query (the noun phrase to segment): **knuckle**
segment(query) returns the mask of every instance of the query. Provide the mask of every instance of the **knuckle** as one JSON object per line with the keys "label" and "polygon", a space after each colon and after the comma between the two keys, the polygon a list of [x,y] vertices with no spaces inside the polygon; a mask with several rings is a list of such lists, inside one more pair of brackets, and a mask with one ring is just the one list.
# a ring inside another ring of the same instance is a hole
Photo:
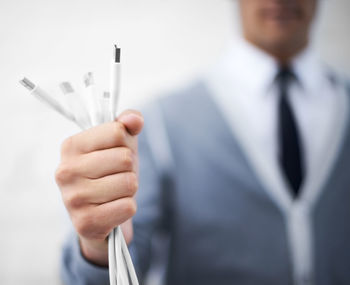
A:
{"label": "knuckle", "polygon": [[123,206],[123,210],[125,214],[129,217],[131,217],[135,215],[137,211],[137,204],[135,200],[131,198],[128,199],[127,198]]}
{"label": "knuckle", "polygon": [[133,166],[133,156],[132,152],[129,148],[125,148],[123,152],[122,163],[123,164],[123,168],[127,170],[131,170]]}
{"label": "knuckle", "polygon": [[100,240],[104,240],[107,236],[111,229],[102,222],[97,222],[97,218],[95,217],[94,212],[90,210],[91,211],[85,211],[76,215],[74,220],[73,221],[75,229],[78,234],[79,235],[89,239]]}
{"label": "knuckle", "polygon": [[138,180],[137,176],[134,172],[130,172],[126,174],[127,183],[127,187],[128,193],[132,196],[137,192],[138,186]]}
{"label": "knuckle", "polygon": [[69,182],[73,179],[74,173],[72,168],[69,164],[65,164],[61,163],[57,169],[55,173],[55,177],[57,184],[61,185],[65,184]]}
{"label": "knuckle", "polygon": [[81,213],[77,219],[75,221],[75,228],[79,235],[87,237],[93,232],[94,224],[92,215],[88,213]]}
{"label": "knuckle", "polygon": [[77,191],[70,191],[66,193],[63,198],[68,208],[77,208],[83,205],[84,204],[84,200],[81,194]]}

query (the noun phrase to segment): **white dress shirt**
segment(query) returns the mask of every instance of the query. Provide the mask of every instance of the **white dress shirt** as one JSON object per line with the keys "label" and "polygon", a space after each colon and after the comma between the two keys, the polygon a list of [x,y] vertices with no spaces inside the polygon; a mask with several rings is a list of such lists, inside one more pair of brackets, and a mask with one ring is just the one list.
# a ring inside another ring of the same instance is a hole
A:
{"label": "white dress shirt", "polygon": [[[235,120],[234,111],[245,117],[245,128],[255,143],[266,155],[271,160],[277,161],[278,157],[277,130],[278,122],[277,113],[279,94],[278,86],[274,81],[278,71],[278,63],[272,57],[245,41],[241,40],[231,48],[226,55],[215,68],[214,81],[219,77],[223,77],[219,81],[223,88],[230,92],[213,92],[219,104],[222,108],[229,122]],[[292,61],[291,66],[298,80],[291,83],[288,95],[297,121],[304,158],[305,167],[307,176],[317,168],[323,160],[323,153],[336,122],[339,104],[344,104],[344,92],[340,92],[339,87],[330,80],[330,73],[317,58],[310,47]]]}
{"label": "white dress shirt", "polygon": [[257,175],[261,180],[271,198],[280,208],[286,219],[287,232],[289,237],[296,284],[305,284],[312,276],[312,227],[309,216],[312,208],[332,167],[340,145],[347,114],[347,96],[343,84],[337,84],[332,79],[331,72],[320,61],[310,47],[294,58],[290,65],[297,78],[289,87],[288,94],[293,111],[297,122],[301,140],[303,159],[305,166],[305,175],[298,199],[294,199],[288,184],[279,166],[278,157],[278,137],[277,132],[279,91],[275,79],[278,72],[278,64],[274,58],[242,39],[237,43],[232,44],[227,53],[212,70],[207,77],[208,86],[214,99],[231,127],[233,134],[240,144]]}

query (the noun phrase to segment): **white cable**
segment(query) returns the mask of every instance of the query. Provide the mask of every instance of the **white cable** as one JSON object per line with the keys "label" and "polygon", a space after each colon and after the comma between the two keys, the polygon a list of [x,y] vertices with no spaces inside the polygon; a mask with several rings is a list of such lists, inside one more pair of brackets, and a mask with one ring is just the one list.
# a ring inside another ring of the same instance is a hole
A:
{"label": "white cable", "polygon": [[92,124],[92,126],[96,126],[102,123],[103,123],[102,115],[99,97],[95,89],[95,84],[93,74],[92,72],[88,72],[88,73],[84,75],[84,81],[87,100],[87,105],[90,117]]}
{"label": "white cable", "polygon": [[117,256],[118,265],[117,263],[118,269],[118,275],[123,285],[125,284],[129,285],[129,281],[128,270],[125,258],[122,249],[122,244],[123,234],[119,225],[115,230],[114,228],[115,234],[115,240]]}
{"label": "white cable", "polygon": [[31,95],[32,95],[45,104],[69,120],[75,122],[79,127],[83,128],[83,126],[76,120],[75,119],[74,115],[71,113],[65,108],[57,101],[45,91],[40,87],[32,82],[28,79],[24,77],[23,79],[19,81],[21,84],[29,90]]}
{"label": "white cable", "polygon": [[[118,226],[113,230],[115,251],[117,271],[117,285],[139,285],[136,275],[134,267],[122,232],[120,226]],[[110,106],[109,110],[110,112],[110,119],[115,120],[118,102],[120,89],[120,72],[121,68],[120,59],[120,49],[115,45],[114,55],[114,59],[111,64],[110,75]],[[129,283],[129,275],[130,279],[131,283]]]}
{"label": "white cable", "polygon": [[105,123],[111,121],[109,107],[110,109],[110,93],[105,91],[106,92],[103,92],[101,97],[99,99],[102,115],[103,123]]}
{"label": "white cable", "polygon": [[109,273],[110,285],[117,285],[116,279],[117,275],[117,271],[115,251],[115,241],[114,230],[112,230],[112,231],[108,237],[108,250],[109,268]]}
{"label": "white cable", "polygon": [[110,74],[110,114],[111,120],[115,120],[118,102],[120,89],[120,75],[121,71],[120,54],[121,52],[119,48],[115,45],[114,55],[114,59],[111,63]]}
{"label": "white cable", "polygon": [[75,92],[73,86],[69,83],[71,82],[63,82],[58,86],[60,87],[62,92],[65,96],[65,100],[68,106],[70,111],[72,112],[74,116],[76,121],[85,129],[91,127],[91,122],[86,108],[84,104],[82,104],[82,100],[79,95]]}
{"label": "white cable", "polygon": [[121,243],[123,255],[125,259],[131,281],[131,284],[134,285],[139,285],[137,277],[132,261],[131,257],[122,232],[121,233]]}

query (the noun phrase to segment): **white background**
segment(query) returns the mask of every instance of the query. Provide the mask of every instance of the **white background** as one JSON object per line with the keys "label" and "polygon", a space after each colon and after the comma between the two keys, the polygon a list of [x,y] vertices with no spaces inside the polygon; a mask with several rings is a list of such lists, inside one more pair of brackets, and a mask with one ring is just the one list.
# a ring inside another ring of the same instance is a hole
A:
{"label": "white background", "polygon": [[[58,271],[60,248],[68,222],[54,178],[54,172],[59,160],[59,147],[64,138],[77,132],[78,128],[45,107],[29,96],[24,88],[17,83],[24,75],[48,90],[58,98],[62,98],[57,85],[60,81],[70,80],[79,91],[82,85],[82,75],[88,71],[94,71],[101,90],[108,87],[109,62],[112,52],[112,45],[117,42],[122,48],[123,73],[121,109],[138,105],[159,93],[184,84],[197,76],[220,56],[228,42],[239,35],[237,1],[223,0],[59,0],[54,1],[46,0],[0,0],[0,127],[1,132],[0,147],[0,284],[59,284]],[[320,0],[323,6],[316,30],[315,43],[323,58],[345,74],[350,75],[349,0]]]}

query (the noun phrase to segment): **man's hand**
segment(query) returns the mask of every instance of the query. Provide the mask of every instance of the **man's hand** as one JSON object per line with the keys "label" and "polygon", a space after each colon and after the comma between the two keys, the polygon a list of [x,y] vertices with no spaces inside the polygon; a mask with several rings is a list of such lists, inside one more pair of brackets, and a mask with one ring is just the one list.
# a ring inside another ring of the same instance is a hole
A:
{"label": "man's hand", "polygon": [[134,196],[138,188],[138,176],[137,137],[143,126],[143,116],[137,111],[126,111],[115,121],[95,127],[68,138],[62,143],[61,162],[56,172],[56,181],[60,188],[65,206],[68,211],[74,226],[79,236],[82,253],[87,259],[99,265],[108,265],[108,247],[106,238],[113,228],[127,221],[124,231],[127,242],[132,240],[132,227],[130,219],[136,212],[136,204]]}

